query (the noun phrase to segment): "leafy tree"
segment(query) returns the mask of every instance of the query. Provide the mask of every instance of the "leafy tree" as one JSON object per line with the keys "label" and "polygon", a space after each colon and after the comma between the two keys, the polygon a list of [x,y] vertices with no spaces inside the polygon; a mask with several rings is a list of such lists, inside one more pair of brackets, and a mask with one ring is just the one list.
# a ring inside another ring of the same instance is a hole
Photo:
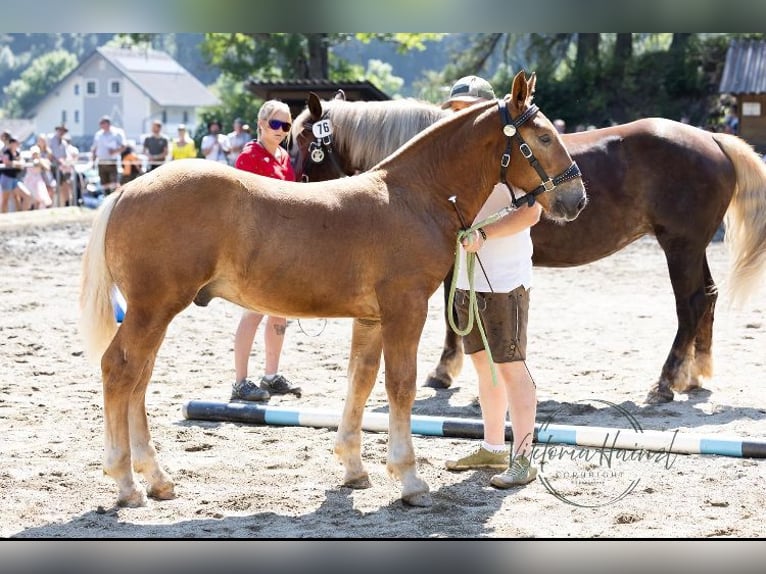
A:
{"label": "leafy tree", "polygon": [[77,66],[77,58],[72,54],[63,50],[58,50],[43,55],[37,58],[23,71],[18,79],[11,82],[4,89],[4,93],[7,99],[5,108],[9,117],[21,117],[26,113],[59,82]]}

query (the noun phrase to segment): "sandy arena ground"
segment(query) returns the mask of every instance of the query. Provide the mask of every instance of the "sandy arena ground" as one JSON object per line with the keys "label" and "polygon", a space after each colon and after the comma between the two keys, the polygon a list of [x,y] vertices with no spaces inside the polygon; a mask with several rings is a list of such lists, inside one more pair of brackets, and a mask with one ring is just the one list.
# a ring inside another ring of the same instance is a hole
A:
{"label": "sandy arena ground", "polygon": [[[499,491],[488,485],[491,471],[452,473],[443,469],[443,460],[476,447],[474,439],[414,436],[418,470],[431,487],[435,504],[430,509],[404,507],[398,484],[385,473],[386,433],[364,433],[363,456],[374,484],[366,491],[341,487],[342,468],[331,452],[336,431],[326,428],[264,426],[184,420],[181,407],[189,400],[227,401],[233,376],[233,336],[241,311],[234,305],[217,299],[207,308],[189,307],[171,323],[146,397],[151,427],[161,460],[176,482],[177,498],[134,509],[114,507],[117,488],[102,472],[103,426],[100,374],[84,360],[77,331],[80,262],[94,212],[69,208],[0,216],[0,358],[0,537],[64,538],[187,538],[210,537],[279,538],[582,537],[759,537],[766,534],[763,516],[766,461],[718,455],[648,455],[642,460],[608,460],[596,449],[562,448],[563,457],[548,462],[549,485],[566,500],[559,499],[540,480],[518,491]],[[536,269],[529,332],[529,367],[538,385],[538,422],[628,428],[627,412],[646,431],[679,431],[679,435],[766,441],[766,287],[743,310],[729,310],[723,297],[719,299],[714,336],[715,378],[701,391],[657,407],[642,404],[648,389],[657,377],[675,333],[674,305],[663,254],[650,237],[605,260],[569,270]],[[351,320],[291,320],[281,366],[285,374],[304,385],[304,397],[274,397],[269,405],[340,412],[344,399]],[[440,354],[443,332],[440,290],[431,299],[429,318],[421,341],[415,414],[479,419],[475,380],[468,361],[455,387],[442,392],[420,386]],[[727,278],[727,254],[722,243],[714,243],[707,252],[718,284]],[[371,412],[387,411],[384,385],[377,384],[367,406]],[[251,361],[253,373],[262,365],[262,333],[258,334]]]}

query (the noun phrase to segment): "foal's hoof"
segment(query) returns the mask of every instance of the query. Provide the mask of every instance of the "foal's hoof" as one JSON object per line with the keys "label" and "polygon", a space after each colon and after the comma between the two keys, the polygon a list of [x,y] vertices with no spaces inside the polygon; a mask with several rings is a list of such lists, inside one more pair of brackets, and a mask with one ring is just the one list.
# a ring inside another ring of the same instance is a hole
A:
{"label": "foal's hoof", "polygon": [[153,487],[148,490],[148,496],[156,500],[168,500],[175,499],[176,495],[174,490],[174,486],[173,482],[159,487]]}
{"label": "foal's hoof", "polygon": [[427,491],[425,492],[415,493],[403,496],[402,501],[406,504],[410,506],[417,507],[431,507],[433,504],[433,500],[429,492]]}
{"label": "foal's hoof", "polygon": [[645,404],[660,404],[669,402],[673,401],[673,393],[670,389],[666,388],[661,388],[657,386],[655,387],[651,388],[645,400]]}
{"label": "foal's hoof", "polygon": [[428,375],[428,377],[426,381],[423,386],[432,388],[437,389],[447,389],[451,387],[452,383],[452,377],[446,374],[441,374],[434,372]]}
{"label": "foal's hoof", "polygon": [[371,487],[371,483],[369,477],[366,473],[357,477],[344,479],[344,486],[354,489],[366,489]]}
{"label": "foal's hoof", "polygon": [[146,495],[142,491],[137,490],[125,495],[120,495],[117,500],[117,506],[121,507],[136,508],[146,506],[147,502]]}

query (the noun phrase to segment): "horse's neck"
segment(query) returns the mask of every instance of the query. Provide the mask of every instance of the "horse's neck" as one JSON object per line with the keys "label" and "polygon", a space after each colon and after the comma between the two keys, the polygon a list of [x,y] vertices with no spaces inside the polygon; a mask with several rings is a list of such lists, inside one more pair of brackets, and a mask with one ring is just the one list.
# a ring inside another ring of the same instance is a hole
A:
{"label": "horse's neck", "polygon": [[[492,118],[485,118],[479,123],[478,114],[471,114],[429,128],[416,138],[411,140],[376,167],[386,171],[388,181],[401,188],[417,190],[416,197],[427,211],[435,206],[443,206],[454,214],[454,206],[450,205],[449,198],[455,196],[459,211],[467,223],[474,219],[499,179],[502,144],[498,136],[499,126],[486,127]],[[487,131],[496,128],[496,132]]]}

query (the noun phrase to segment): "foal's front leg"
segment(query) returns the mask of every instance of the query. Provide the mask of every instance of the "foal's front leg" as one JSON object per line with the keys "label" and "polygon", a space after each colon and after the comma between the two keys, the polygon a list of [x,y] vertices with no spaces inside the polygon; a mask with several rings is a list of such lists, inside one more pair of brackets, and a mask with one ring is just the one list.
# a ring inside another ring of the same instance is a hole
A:
{"label": "foal's front leg", "polygon": [[365,405],[374,385],[380,366],[382,343],[380,322],[354,318],[348,372],[348,390],[341,421],[337,431],[335,446],[335,453],[345,467],[344,485],[353,488],[366,488],[370,487],[369,476],[363,465],[361,457],[361,428]]}

